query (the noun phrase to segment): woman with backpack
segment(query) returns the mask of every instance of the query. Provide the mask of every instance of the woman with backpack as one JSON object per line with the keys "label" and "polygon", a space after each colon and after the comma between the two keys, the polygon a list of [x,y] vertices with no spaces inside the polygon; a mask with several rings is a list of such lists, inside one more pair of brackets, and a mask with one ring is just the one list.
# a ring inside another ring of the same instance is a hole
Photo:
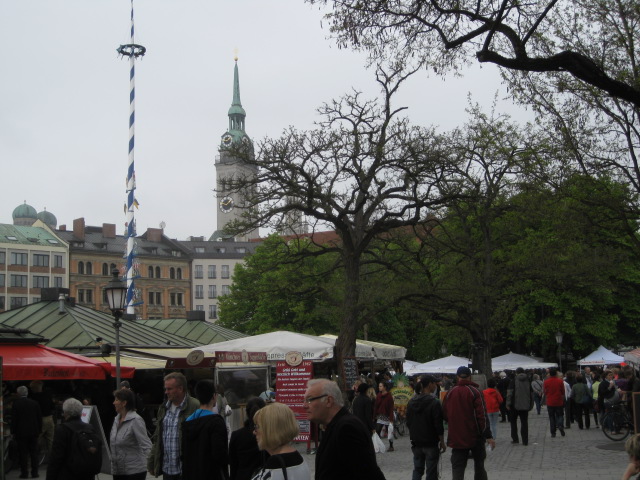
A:
{"label": "woman with backpack", "polygon": [[136,400],[133,391],[123,388],[114,392],[114,406],[117,414],[114,420],[110,435],[111,463],[113,480],[145,480],[147,473],[147,465],[146,460],[151,449],[152,445],[147,433],[145,421],[135,410]]}

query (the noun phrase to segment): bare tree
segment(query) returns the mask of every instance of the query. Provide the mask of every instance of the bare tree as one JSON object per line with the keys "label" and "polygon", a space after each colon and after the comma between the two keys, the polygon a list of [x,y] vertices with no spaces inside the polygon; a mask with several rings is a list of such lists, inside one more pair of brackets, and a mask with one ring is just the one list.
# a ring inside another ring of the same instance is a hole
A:
{"label": "bare tree", "polygon": [[[628,18],[629,25],[636,23],[637,5],[634,0],[580,0],[573,2],[559,2],[555,0],[535,0],[528,2],[508,0],[306,0],[312,4],[333,4],[333,11],[327,15],[332,33],[336,36],[341,46],[349,45],[369,50],[375,62],[383,56],[391,58],[408,58],[420,65],[432,68],[439,74],[458,71],[461,65],[475,60],[481,63],[492,63],[509,70],[533,72],[553,72],[564,73],[615,98],[640,106],[640,90],[633,78],[619,77],[608,68],[602,51],[588,51],[565,41],[572,32],[588,32],[604,47],[611,33],[591,24],[577,23],[577,19],[587,17],[599,9]],[[580,13],[577,18],[570,15],[576,12]]]}
{"label": "bare tree", "polygon": [[[366,321],[369,304],[364,300],[369,275],[382,263],[374,248],[375,241],[394,229],[418,224],[425,219],[430,209],[439,207],[447,200],[436,186],[442,179],[456,174],[439,136],[432,130],[411,126],[406,117],[399,114],[406,108],[392,108],[392,97],[412,72],[406,73],[398,67],[387,70],[377,67],[376,78],[382,90],[381,101],[367,101],[356,91],[319,108],[323,118],[315,130],[302,132],[290,127],[279,139],[266,139],[258,147],[255,159],[248,155],[243,159],[257,166],[258,173],[255,178],[237,178],[226,182],[246,197],[244,219],[228,225],[226,229],[236,232],[251,230],[257,227],[286,231],[294,227],[286,223],[301,217],[289,213],[298,212],[305,216],[311,227],[311,240],[322,230],[334,230],[338,237],[338,241],[315,245],[313,249],[298,249],[301,255],[337,254],[333,268],[343,269],[341,292],[342,320],[336,348],[340,372],[344,355],[354,355],[357,329]],[[456,195],[454,188],[446,196]]]}

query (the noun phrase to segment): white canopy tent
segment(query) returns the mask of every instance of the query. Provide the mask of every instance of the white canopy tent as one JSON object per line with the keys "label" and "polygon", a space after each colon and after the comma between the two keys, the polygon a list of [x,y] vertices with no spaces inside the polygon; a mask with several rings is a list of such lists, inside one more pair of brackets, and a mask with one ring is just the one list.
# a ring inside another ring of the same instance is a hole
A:
{"label": "white canopy tent", "polygon": [[414,375],[432,373],[436,373],[455,374],[460,366],[467,366],[472,362],[468,359],[452,355],[445,357],[428,362],[416,365],[405,371],[408,376]]}
{"label": "white canopy tent", "polygon": [[593,352],[577,362],[581,366],[586,365],[602,365],[619,364],[625,361],[624,357],[617,355],[603,346],[601,344],[598,349]]}
{"label": "white canopy tent", "polygon": [[408,360],[405,360],[403,363],[403,373],[408,374],[408,370],[409,370],[415,366],[420,364],[420,362]]}
{"label": "white canopy tent", "polygon": [[550,363],[542,362],[535,358],[510,352],[507,354],[492,358],[492,371],[515,370],[518,368],[529,369],[533,369],[557,367],[557,363]]}
{"label": "white canopy tent", "polygon": [[[239,352],[245,351],[250,352],[266,352],[268,361],[275,361],[284,360],[286,353],[293,351],[301,352],[303,359],[317,362],[333,358],[335,339],[284,331],[279,331],[236,339],[198,347],[192,350],[200,350],[207,354],[226,351]],[[370,345],[357,344],[355,355],[358,360],[371,360],[375,359],[374,351]]]}
{"label": "white canopy tent", "polygon": [[[370,341],[368,340],[362,340],[358,339],[356,342],[356,348],[366,349],[368,347],[372,349],[374,355],[377,360],[405,360],[406,348],[399,346]],[[325,338],[332,339],[334,343],[337,338],[337,336],[329,334],[325,334],[320,337]]]}
{"label": "white canopy tent", "polygon": [[624,358],[627,363],[629,363],[636,368],[640,368],[640,349],[635,349],[633,350],[625,353]]}

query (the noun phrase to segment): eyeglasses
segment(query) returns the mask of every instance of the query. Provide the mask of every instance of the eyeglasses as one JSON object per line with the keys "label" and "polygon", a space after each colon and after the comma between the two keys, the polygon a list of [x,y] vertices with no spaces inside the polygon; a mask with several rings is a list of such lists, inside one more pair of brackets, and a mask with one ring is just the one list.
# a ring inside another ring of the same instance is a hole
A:
{"label": "eyeglasses", "polygon": [[328,394],[325,394],[321,395],[313,397],[309,397],[304,399],[304,403],[309,404],[314,401],[328,396]]}

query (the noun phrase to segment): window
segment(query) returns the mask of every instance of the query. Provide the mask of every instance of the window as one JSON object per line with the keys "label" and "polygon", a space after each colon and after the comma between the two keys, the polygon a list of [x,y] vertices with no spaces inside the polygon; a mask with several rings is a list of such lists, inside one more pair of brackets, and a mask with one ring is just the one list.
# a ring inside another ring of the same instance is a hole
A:
{"label": "window", "polygon": [[182,293],[171,293],[170,296],[170,302],[172,306],[182,306],[183,304]]}
{"label": "window", "polygon": [[217,305],[209,305],[209,318],[212,319],[217,319]]}
{"label": "window", "polygon": [[53,245],[57,245],[60,243],[57,240],[53,239],[47,239],[47,242]]}
{"label": "window", "polygon": [[5,308],[5,298],[4,296],[0,296],[0,310],[4,310]]}
{"label": "window", "polygon": [[[23,253],[11,252],[11,265],[27,265],[28,263],[28,257],[26,253]],[[22,298],[20,297],[15,297],[18,298]]]}
{"label": "window", "polygon": [[33,257],[33,266],[37,266],[48,267],[49,265],[49,255],[41,254],[34,254]]}
{"label": "window", "polygon": [[156,278],[161,278],[161,268],[158,266],[156,266],[155,270],[155,274]]}
{"label": "window", "polygon": [[85,273],[85,269],[84,262],[80,261],[79,263],[78,261],[78,274],[83,274]]}
{"label": "window", "polygon": [[196,305],[195,308],[196,311],[204,311],[204,306],[202,305]]}
{"label": "window", "polygon": [[245,247],[237,247],[236,250],[237,253],[246,253],[246,251],[247,251]]}
{"label": "window", "polygon": [[47,276],[33,276],[33,288],[49,288],[49,277]]}
{"label": "window", "polygon": [[172,256],[176,257],[180,257],[181,256],[181,252],[177,250],[172,250],[171,252]]}
{"label": "window", "polygon": [[227,295],[230,294],[230,286],[228,285],[223,285],[221,290],[221,294],[223,295]]}
{"label": "window", "polygon": [[41,298],[39,297],[32,297],[32,304],[37,303],[41,301]]}
{"label": "window", "polygon": [[217,278],[216,277],[216,265],[209,265],[208,268],[208,278],[213,279]]}
{"label": "window", "polygon": [[195,288],[195,298],[198,299],[202,299],[203,297],[203,286],[201,285],[196,285]]}
{"label": "window", "polygon": [[152,266],[149,266],[148,269],[148,276],[149,278],[153,278],[154,276],[154,270]]}
{"label": "window", "polygon": [[78,297],[78,302],[81,303],[89,303],[87,304],[93,303],[93,290],[89,289],[78,289],[77,293]]}
{"label": "window", "polygon": [[10,277],[11,281],[11,287],[27,287],[28,281],[28,276],[26,275],[16,275],[12,274]]}
{"label": "window", "polygon": [[103,263],[102,268],[102,275],[104,276],[108,276],[109,274],[109,267],[107,263]]}
{"label": "window", "polygon": [[117,269],[117,266],[113,263],[110,264],[110,269],[109,273],[110,275],[112,271]]}
{"label": "window", "polygon": [[5,264],[6,262],[6,254],[3,250],[1,253],[0,251],[0,264]]}
{"label": "window", "polygon": [[170,269],[170,279],[175,279],[175,269],[176,268],[172,267]]}
{"label": "window", "polygon": [[55,278],[54,276],[54,287],[57,288],[62,288],[63,286],[63,277],[56,276]]}
{"label": "window", "polygon": [[195,278],[198,279],[202,279],[203,277],[203,266],[201,265],[196,265],[195,268]]}
{"label": "window", "polygon": [[5,274],[0,274],[0,287],[4,287],[5,285]]}
{"label": "window", "polygon": [[221,278],[224,279],[228,279],[229,277],[229,265],[222,265],[221,268]]}
{"label": "window", "polygon": [[177,279],[181,280],[182,278],[182,272],[181,268],[177,268],[176,274],[177,278]]}
{"label": "window", "polygon": [[162,304],[161,299],[161,292],[150,292],[148,293],[149,299],[149,304],[152,305],[160,305]]}
{"label": "window", "polygon": [[54,267],[57,268],[62,268],[63,266],[63,256],[61,255],[54,255]]}
{"label": "window", "polygon": [[17,308],[27,305],[27,297],[11,297],[10,302],[10,309]]}
{"label": "window", "polygon": [[194,249],[195,253],[205,253],[205,248],[203,247],[195,247]]}
{"label": "window", "polygon": [[208,288],[208,298],[212,299],[217,297],[217,292],[216,285],[209,285]]}
{"label": "window", "polygon": [[90,262],[86,262],[86,273],[87,275],[91,275],[93,274],[92,263]]}

